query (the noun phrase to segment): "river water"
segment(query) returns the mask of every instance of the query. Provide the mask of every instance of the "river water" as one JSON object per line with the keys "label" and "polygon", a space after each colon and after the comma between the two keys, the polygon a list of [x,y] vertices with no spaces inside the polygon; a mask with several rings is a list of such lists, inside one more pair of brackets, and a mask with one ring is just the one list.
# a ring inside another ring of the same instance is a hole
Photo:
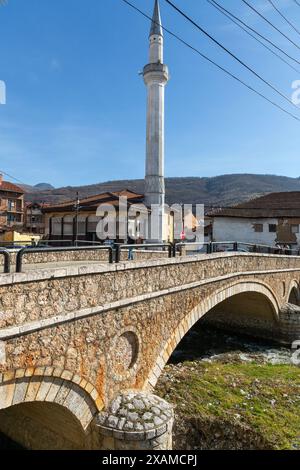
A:
{"label": "river water", "polygon": [[246,336],[220,330],[204,325],[200,322],[194,326],[177,347],[172,356],[169,362],[174,364],[186,361],[212,361],[220,359],[228,361],[233,360],[238,357],[242,361],[253,361],[259,363],[282,364],[291,364],[291,357],[292,353],[291,349],[266,340],[261,340]]}

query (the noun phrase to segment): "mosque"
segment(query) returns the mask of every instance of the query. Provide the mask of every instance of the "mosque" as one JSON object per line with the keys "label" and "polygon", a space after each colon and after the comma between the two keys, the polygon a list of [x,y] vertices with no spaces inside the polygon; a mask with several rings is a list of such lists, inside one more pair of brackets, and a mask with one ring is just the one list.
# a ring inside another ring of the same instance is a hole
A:
{"label": "mosque", "polygon": [[[99,240],[99,233],[95,231],[100,218],[96,216],[97,206],[102,203],[111,204],[119,211],[119,196],[127,197],[128,208],[132,214],[137,206],[137,215],[128,218],[128,227],[133,226],[138,233],[139,228],[138,219],[140,214],[138,210],[139,204],[144,204],[149,215],[155,213],[156,227],[154,232],[155,236],[150,236],[154,233],[150,229],[145,241],[158,242],[174,241],[174,211],[166,211],[165,206],[165,181],[164,174],[165,152],[165,87],[170,79],[168,67],[164,63],[164,37],[160,11],[159,1],[155,0],[154,9],[149,37],[149,63],[143,68],[143,77],[147,90],[146,162],[145,169],[145,194],[138,194],[127,189],[117,192],[109,192],[78,200],[76,204],[72,201],[54,205],[45,208],[46,238],[50,239],[73,240],[79,239],[93,241]],[[126,242],[126,238],[117,236],[117,241]],[[77,207],[81,208],[76,214],[73,208]],[[103,233],[102,239],[106,238]]]}

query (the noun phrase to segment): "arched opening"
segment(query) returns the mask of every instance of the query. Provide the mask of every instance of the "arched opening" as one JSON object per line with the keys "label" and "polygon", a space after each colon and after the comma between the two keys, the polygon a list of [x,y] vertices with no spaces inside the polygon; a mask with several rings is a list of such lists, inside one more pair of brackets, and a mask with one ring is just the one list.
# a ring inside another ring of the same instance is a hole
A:
{"label": "arched opening", "polygon": [[213,308],[204,316],[202,321],[206,324],[212,325],[220,328],[227,329],[252,336],[273,339],[276,328],[276,315],[273,306],[268,298],[263,294],[256,292],[243,292],[232,296],[218,304]]}
{"label": "arched opening", "polygon": [[[276,364],[277,356],[275,340],[280,318],[278,302],[272,291],[266,284],[245,283],[231,286],[214,294],[202,302],[188,314],[164,349],[157,362],[150,383],[155,386],[155,376],[160,378],[154,392],[176,405],[173,439],[176,449],[185,449],[189,446],[194,449],[228,450],[239,449],[256,449],[265,448],[269,433],[261,424],[261,415],[265,414],[267,422],[273,423],[274,410],[269,406],[270,400],[268,393],[275,378],[276,381],[281,369],[276,368],[270,373],[270,364]],[[281,409],[274,419],[278,419],[278,425],[284,434],[285,425],[280,422]],[[281,374],[280,385],[285,391],[286,383],[285,372]],[[290,364],[290,351],[287,349],[287,359]],[[168,365],[164,368],[166,361]]]}
{"label": "arched opening", "polygon": [[299,305],[299,296],[298,289],[294,286],[291,290],[289,297],[288,302],[289,303],[296,305]]}
{"label": "arched opening", "polygon": [[263,338],[275,339],[278,332],[279,312],[280,309],[278,300],[266,283],[246,281],[247,282],[237,282],[229,285],[221,290],[217,290],[209,296],[205,297],[195,308],[187,313],[167,340],[163,345],[154,365],[150,371],[147,379],[146,386],[155,387],[157,381],[164,366],[169,360],[178,345],[184,337],[201,318],[207,324],[213,324],[218,327],[237,331],[245,334]]}
{"label": "arched opening", "polygon": [[86,435],[80,423],[70,411],[62,406],[54,403],[40,402],[29,402],[12,406],[0,411],[0,433],[5,436],[2,440],[3,446],[7,448],[16,448],[20,446],[25,449],[40,450],[81,450],[86,448]]}
{"label": "arched opening", "polygon": [[103,402],[92,385],[79,377],[65,370],[56,368],[56,376],[46,375],[41,375],[47,368],[35,368],[36,375],[32,375],[32,369],[19,370],[15,379],[10,378],[16,371],[10,371],[0,376],[3,381],[0,385],[0,448],[2,443],[1,435],[5,436],[9,446],[9,439],[27,449],[47,450],[58,449],[70,450],[90,448],[94,445],[98,446],[91,431],[94,418],[103,407]]}
{"label": "arched opening", "polygon": [[273,335],[276,331],[277,318],[274,311],[274,307],[267,297],[262,294],[255,292],[247,292],[234,295],[221,302],[214,307],[201,317],[183,337],[171,355],[169,361],[171,363],[175,363],[187,360],[191,361],[203,358],[207,358],[222,354],[248,351],[251,346],[269,343],[271,348]]}

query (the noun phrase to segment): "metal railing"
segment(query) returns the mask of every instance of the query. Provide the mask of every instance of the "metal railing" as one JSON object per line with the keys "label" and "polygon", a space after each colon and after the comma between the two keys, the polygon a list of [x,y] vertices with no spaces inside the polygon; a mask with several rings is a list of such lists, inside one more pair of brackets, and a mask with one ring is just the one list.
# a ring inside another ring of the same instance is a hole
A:
{"label": "metal railing", "polygon": [[59,244],[63,247],[66,245],[74,246],[72,245],[74,244],[73,240],[66,240],[68,239],[61,240],[57,240],[53,239],[49,240],[45,239],[46,240],[42,239],[43,240],[40,240],[34,245],[37,246],[37,247],[45,245],[45,246],[49,246],[51,247],[52,245]]}
{"label": "metal railing", "polygon": [[300,249],[286,248],[261,244],[253,244],[244,242],[230,241],[224,241],[220,242],[207,242],[203,243],[195,242],[179,242],[174,245],[174,257],[177,253],[182,254],[184,247],[195,247],[195,250],[188,250],[195,252],[199,254],[208,254],[226,252],[238,252],[253,253],[270,254],[291,255],[300,256]]}
{"label": "metal railing", "polygon": [[95,241],[79,240],[75,240],[75,246],[79,244],[84,244],[88,246],[96,245],[107,246],[102,243],[104,242],[99,241]]}
{"label": "metal railing", "polygon": [[[132,260],[132,252],[138,250],[143,250],[146,252],[150,249],[157,249],[157,253],[168,252],[168,258],[175,258],[178,254],[183,256],[183,250],[185,249],[193,254],[209,254],[227,252],[236,252],[268,254],[289,255],[300,256],[300,249],[296,249],[249,243],[232,241],[214,242],[207,242],[203,243],[195,242],[164,243],[142,244],[121,244],[107,245],[100,242],[90,242],[82,240],[77,240],[77,243],[85,246],[73,246],[55,247],[29,246],[21,248],[16,254],[16,273],[22,272],[23,264],[23,259],[26,254],[37,253],[43,254],[50,253],[55,253],[89,251],[108,251],[108,263],[120,263],[122,250],[128,250],[128,260]],[[4,273],[9,273],[11,264],[10,253],[8,250],[0,248],[0,255],[4,255]],[[44,244],[49,241],[43,240]]]}
{"label": "metal railing", "polygon": [[0,249],[0,256],[1,254],[4,258],[4,271],[3,271],[5,274],[10,273],[10,264],[11,266],[10,259],[10,254],[7,250],[3,249]]}
{"label": "metal railing", "polygon": [[16,241],[0,241],[0,247],[7,248],[7,247],[18,248],[22,247],[25,245],[29,246],[33,246],[34,244],[34,242],[31,238],[30,240]]}
{"label": "metal railing", "polygon": [[100,251],[107,250],[109,254],[108,260],[111,265],[114,260],[114,252],[113,248],[109,246],[101,245],[102,246],[97,246],[77,247],[73,246],[69,247],[45,248],[24,248],[20,250],[17,254],[16,259],[16,272],[18,273],[22,272],[23,263],[23,259],[24,255],[34,253],[56,253],[76,251]]}
{"label": "metal railing", "polygon": [[57,245],[58,244],[61,246],[69,245],[73,245],[73,240],[37,240],[29,239],[31,240],[13,241],[0,241],[0,248],[3,247],[3,248],[12,249],[21,249],[25,247],[27,248],[45,246]]}
{"label": "metal railing", "polygon": [[152,244],[116,244],[116,251],[115,262],[118,263],[121,261],[121,254],[122,250],[132,250],[130,251],[139,250],[143,250],[147,251],[150,248],[162,248],[162,250],[156,250],[159,252],[163,252],[166,248],[168,252],[168,258],[172,258],[174,255],[173,244],[171,243],[164,243],[160,244],[158,243],[154,243]]}

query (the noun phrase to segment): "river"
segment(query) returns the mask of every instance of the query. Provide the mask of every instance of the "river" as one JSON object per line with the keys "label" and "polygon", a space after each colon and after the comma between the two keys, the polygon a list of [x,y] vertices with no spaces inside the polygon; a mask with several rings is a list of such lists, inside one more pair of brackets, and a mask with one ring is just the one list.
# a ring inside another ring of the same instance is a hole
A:
{"label": "river", "polygon": [[254,361],[258,363],[287,364],[291,364],[291,349],[277,344],[270,341],[257,339],[250,337],[220,330],[204,325],[199,322],[183,339],[174,352],[170,360],[171,365],[186,361],[195,361],[233,360],[238,357],[242,361]]}

